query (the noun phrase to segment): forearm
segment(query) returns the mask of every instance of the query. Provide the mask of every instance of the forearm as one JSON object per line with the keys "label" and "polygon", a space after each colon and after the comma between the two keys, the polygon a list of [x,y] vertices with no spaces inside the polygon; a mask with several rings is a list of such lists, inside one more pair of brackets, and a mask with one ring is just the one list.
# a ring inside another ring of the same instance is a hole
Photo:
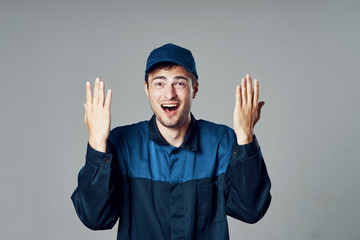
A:
{"label": "forearm", "polygon": [[95,230],[112,228],[116,222],[118,215],[117,213],[118,209],[118,199],[115,184],[111,179],[117,175],[116,170],[111,168],[112,155],[108,153],[102,153],[92,149],[89,144],[86,157],[86,163],[79,173],[78,180],[78,186],[72,196],[72,200],[77,213],[82,222],[88,227]]}
{"label": "forearm", "polygon": [[263,158],[256,139],[254,136],[254,141],[246,145],[238,146],[234,146],[232,155],[226,177],[226,210],[228,215],[249,223],[254,223],[261,219],[265,213],[270,203],[271,198],[270,191],[271,184]]}

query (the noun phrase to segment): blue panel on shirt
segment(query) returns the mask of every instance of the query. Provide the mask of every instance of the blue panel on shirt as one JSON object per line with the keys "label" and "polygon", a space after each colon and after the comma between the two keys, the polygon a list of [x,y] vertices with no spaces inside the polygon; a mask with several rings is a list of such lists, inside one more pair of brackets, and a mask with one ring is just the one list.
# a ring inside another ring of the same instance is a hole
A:
{"label": "blue panel on shirt", "polygon": [[197,152],[193,152],[182,148],[178,148],[168,145],[159,145],[149,139],[148,134],[148,120],[131,125],[119,127],[111,131],[109,139],[112,146],[110,147],[114,155],[113,160],[117,160],[122,174],[137,178],[142,178],[173,183],[179,183],[191,180],[217,176],[226,172],[231,156],[231,149],[236,140],[233,130],[225,125],[221,125],[202,120],[198,120],[198,125],[200,133],[199,138],[199,147]]}

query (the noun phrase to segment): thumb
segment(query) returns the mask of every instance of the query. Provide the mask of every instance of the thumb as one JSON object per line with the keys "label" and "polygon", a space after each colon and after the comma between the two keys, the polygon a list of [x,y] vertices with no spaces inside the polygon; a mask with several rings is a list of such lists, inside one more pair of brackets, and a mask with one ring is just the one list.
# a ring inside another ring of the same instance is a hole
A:
{"label": "thumb", "polygon": [[262,101],[258,103],[258,107],[254,123],[254,127],[255,125],[260,119],[261,112],[262,108],[265,104],[265,103],[266,102]]}
{"label": "thumb", "polygon": [[265,104],[264,100],[263,102],[262,100],[260,103],[259,101],[258,108],[260,112],[261,110],[261,109]]}

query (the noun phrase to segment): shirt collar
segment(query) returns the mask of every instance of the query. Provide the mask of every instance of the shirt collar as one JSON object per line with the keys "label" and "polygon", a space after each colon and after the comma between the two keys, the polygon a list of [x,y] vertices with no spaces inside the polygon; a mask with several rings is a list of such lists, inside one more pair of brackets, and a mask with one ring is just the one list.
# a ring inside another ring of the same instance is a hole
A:
{"label": "shirt collar", "polygon": [[[186,136],[184,140],[184,141],[179,148],[181,148],[192,151],[197,151],[198,147],[199,130],[198,126],[197,121],[193,115],[191,113],[191,122]],[[150,120],[148,124],[148,132],[150,140],[154,142],[159,145],[165,145],[170,146],[160,133],[156,124],[156,118],[155,113]]]}

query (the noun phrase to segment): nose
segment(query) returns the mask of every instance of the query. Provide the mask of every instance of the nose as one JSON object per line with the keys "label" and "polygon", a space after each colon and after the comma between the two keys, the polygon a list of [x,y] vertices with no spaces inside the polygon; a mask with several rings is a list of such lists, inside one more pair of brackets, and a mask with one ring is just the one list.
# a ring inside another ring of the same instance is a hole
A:
{"label": "nose", "polygon": [[165,88],[165,98],[170,99],[168,100],[175,98],[176,98],[177,94],[176,96],[176,91],[173,85],[171,84]]}

